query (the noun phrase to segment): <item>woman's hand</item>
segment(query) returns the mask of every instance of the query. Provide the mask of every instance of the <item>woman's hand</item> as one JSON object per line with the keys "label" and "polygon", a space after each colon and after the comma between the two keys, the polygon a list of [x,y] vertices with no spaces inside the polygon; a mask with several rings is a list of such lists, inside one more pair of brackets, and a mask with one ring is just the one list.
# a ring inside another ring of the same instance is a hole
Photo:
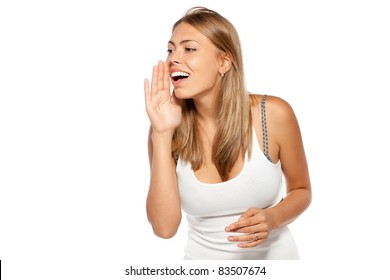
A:
{"label": "woman's hand", "polygon": [[163,132],[170,131],[173,133],[174,129],[180,125],[182,113],[181,112],[180,100],[177,99],[174,94],[170,92],[170,76],[168,64],[159,60],[158,66],[154,66],[151,84],[150,88],[148,79],[144,79],[144,86],[146,110],[152,125],[154,132]]}
{"label": "woman's hand", "polygon": [[244,233],[243,235],[235,236],[229,236],[228,240],[232,242],[239,242],[238,246],[242,248],[251,248],[256,246],[265,241],[268,237],[273,227],[273,219],[271,215],[266,210],[259,208],[249,208],[239,219],[238,221],[231,224],[224,229],[228,232]]}

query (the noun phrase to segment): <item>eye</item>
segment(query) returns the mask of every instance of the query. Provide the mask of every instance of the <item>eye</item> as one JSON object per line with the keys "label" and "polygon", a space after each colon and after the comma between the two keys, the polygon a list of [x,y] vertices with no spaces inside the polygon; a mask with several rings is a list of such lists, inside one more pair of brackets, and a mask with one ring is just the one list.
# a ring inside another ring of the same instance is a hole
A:
{"label": "eye", "polygon": [[173,50],[172,49],[168,49],[167,52],[169,54],[173,53]]}
{"label": "eye", "polygon": [[193,52],[197,50],[194,48],[185,48],[186,52]]}

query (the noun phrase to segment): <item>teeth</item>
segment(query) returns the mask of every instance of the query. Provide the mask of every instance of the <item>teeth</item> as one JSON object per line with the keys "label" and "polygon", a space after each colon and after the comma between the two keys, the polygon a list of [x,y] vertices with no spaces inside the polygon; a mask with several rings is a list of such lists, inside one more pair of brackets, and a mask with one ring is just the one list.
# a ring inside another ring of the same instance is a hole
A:
{"label": "teeth", "polygon": [[172,72],[171,75],[171,77],[184,76],[188,77],[190,75],[188,73],[184,72]]}

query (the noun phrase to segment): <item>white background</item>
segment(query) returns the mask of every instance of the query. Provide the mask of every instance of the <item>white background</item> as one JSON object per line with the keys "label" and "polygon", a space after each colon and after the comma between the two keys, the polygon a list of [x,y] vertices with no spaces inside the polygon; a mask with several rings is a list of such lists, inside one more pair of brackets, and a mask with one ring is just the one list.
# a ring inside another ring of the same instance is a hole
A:
{"label": "white background", "polygon": [[[277,279],[282,275],[294,279],[322,279],[357,276],[378,278],[390,274],[385,266],[389,249],[388,206],[389,115],[390,73],[389,10],[383,1],[277,1],[241,1],[103,1],[70,0],[66,1],[0,1],[0,255],[3,279],[128,279],[123,270],[130,266],[180,265],[186,236],[186,222],[184,218],[178,233],[172,240],[163,240],[154,236],[146,218],[145,205],[149,176],[146,141],[149,123],[144,107],[143,78],[150,78],[152,66],[165,57],[172,24],[191,6],[202,5],[214,9],[229,19],[236,27],[241,37],[248,91],[278,96],[288,101],[294,109],[300,123],[310,168],[313,191],[313,202],[309,209],[290,226],[299,247],[302,260],[297,263],[285,262],[265,262],[270,269],[265,279]],[[211,264],[199,262],[200,268]]]}

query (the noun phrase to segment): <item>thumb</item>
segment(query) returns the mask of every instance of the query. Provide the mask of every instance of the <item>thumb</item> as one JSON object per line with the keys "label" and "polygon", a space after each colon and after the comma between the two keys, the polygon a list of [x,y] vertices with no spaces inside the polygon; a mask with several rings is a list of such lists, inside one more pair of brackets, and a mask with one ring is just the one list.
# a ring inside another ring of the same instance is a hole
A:
{"label": "thumb", "polygon": [[240,221],[244,219],[246,219],[257,214],[260,210],[257,208],[249,208],[245,213],[241,215],[241,217],[237,220]]}

